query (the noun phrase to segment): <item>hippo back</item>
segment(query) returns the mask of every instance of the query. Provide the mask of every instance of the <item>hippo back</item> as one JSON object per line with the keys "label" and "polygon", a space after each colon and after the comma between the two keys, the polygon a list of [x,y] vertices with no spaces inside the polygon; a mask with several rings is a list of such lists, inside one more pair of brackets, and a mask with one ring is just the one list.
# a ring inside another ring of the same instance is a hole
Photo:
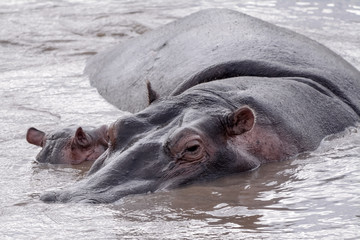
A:
{"label": "hippo back", "polygon": [[176,95],[197,84],[231,77],[244,76],[252,76],[273,77],[303,77],[309,79],[326,88],[348,105],[358,114],[360,113],[360,73],[353,67],[339,56],[324,46],[308,38],[294,32],[235,11],[223,9],[212,9],[201,11],[179,20],[173,22],[136,38],[131,39],[93,57],[88,62],[85,71],[89,76],[91,83],[106,100],[123,110],[135,112],[144,108],[148,105],[147,93],[145,81],[149,80],[157,93],[162,96]]}

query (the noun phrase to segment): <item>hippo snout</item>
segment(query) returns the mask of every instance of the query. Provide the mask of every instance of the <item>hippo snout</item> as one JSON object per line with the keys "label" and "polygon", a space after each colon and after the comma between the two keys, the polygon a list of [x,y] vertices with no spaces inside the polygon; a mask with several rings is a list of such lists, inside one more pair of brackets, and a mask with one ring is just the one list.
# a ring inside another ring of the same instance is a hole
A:
{"label": "hippo snout", "polygon": [[[65,197],[64,193],[53,191],[49,191],[51,192],[46,192],[40,196],[40,200],[46,203],[64,203],[72,201],[76,198],[74,197],[69,197],[71,196]],[[100,203],[102,202],[96,199],[88,199],[84,197],[86,196],[80,197],[82,196],[78,196],[75,201],[81,203],[88,203],[95,204]]]}
{"label": "hippo snout", "polygon": [[91,203],[95,204],[98,203],[102,203],[103,201],[97,199],[91,198],[86,198],[86,195],[82,194],[72,194],[69,192],[65,192],[60,190],[58,191],[51,191],[43,193],[40,197],[40,200],[46,203],[66,203],[71,201],[75,201],[81,203]]}
{"label": "hippo snout", "polygon": [[[53,191],[48,191],[40,195],[40,200],[46,203],[53,203],[60,202],[64,203],[69,202],[76,197],[75,196],[75,195],[72,195],[71,192],[62,190],[55,190]],[[81,198],[80,198],[76,200],[78,201],[76,202],[81,202]],[[82,198],[85,199],[85,197]],[[77,195],[79,194],[75,194]],[[80,197],[79,195],[78,197]]]}
{"label": "hippo snout", "polygon": [[44,192],[40,197],[40,200],[47,203],[52,203],[57,201],[58,197],[58,196],[57,192],[54,191]]}
{"label": "hippo snout", "polygon": [[[95,183],[94,187],[90,189],[83,188],[82,187],[80,191],[78,187],[71,190],[61,190],[49,191],[44,193],[40,196],[40,200],[46,203],[65,203],[69,202],[90,203],[96,204],[99,203],[106,203],[113,202],[125,196],[134,194],[152,192],[158,187],[156,181],[146,180],[131,180],[125,181],[118,185],[110,187],[102,188],[98,186],[104,183],[99,178],[97,183]],[[83,181],[82,183],[87,184]]]}

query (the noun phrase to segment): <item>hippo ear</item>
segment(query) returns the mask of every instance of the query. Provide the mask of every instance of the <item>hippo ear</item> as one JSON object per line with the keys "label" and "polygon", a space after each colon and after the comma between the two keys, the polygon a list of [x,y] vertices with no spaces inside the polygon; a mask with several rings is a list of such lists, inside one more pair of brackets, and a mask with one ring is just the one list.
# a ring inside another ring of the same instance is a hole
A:
{"label": "hippo ear", "polygon": [[151,84],[149,80],[146,81],[146,82],[148,94],[148,101],[149,105],[153,102],[159,98],[159,95],[152,89]]}
{"label": "hippo ear", "polygon": [[43,140],[45,136],[45,133],[35,128],[32,127],[27,130],[26,139],[30,144],[33,144],[37,146],[43,147]]}
{"label": "hippo ear", "polygon": [[91,137],[85,132],[84,131],[80,126],[75,133],[74,143],[82,147],[88,147],[91,143]]}
{"label": "hippo ear", "polygon": [[238,109],[232,113],[228,115],[228,126],[227,130],[229,135],[239,135],[248,131],[252,129],[255,123],[255,117],[254,113],[252,109],[246,106],[245,106]]}

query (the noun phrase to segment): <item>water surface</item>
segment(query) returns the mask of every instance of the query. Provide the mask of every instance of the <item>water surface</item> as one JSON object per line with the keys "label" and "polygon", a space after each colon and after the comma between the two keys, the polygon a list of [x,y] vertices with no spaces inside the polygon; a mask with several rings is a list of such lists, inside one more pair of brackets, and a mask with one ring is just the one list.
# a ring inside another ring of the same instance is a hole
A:
{"label": "water surface", "polygon": [[326,45],[360,69],[360,1],[323,0],[307,1],[273,0],[265,1],[219,1],[215,0],[191,1],[137,0],[117,1],[113,0],[97,1],[65,0],[59,1],[35,1],[15,0],[0,2],[0,98],[1,102],[0,113],[0,239],[192,239],[360,239],[360,127],[355,127],[325,140],[317,151],[284,162],[267,164],[254,171],[227,177],[213,182],[170,191],[146,195],[128,196],[113,204],[101,205],[69,204],[46,204],[39,201],[39,194],[51,188],[66,187],[83,177],[86,167],[43,166],[33,162],[39,149],[26,143],[25,134],[28,127],[34,126],[40,129],[49,130],[73,124],[96,125],[112,122],[123,113],[103,100],[82,74],[86,59],[97,52],[198,10],[215,7],[223,7],[234,9],[304,34]]}

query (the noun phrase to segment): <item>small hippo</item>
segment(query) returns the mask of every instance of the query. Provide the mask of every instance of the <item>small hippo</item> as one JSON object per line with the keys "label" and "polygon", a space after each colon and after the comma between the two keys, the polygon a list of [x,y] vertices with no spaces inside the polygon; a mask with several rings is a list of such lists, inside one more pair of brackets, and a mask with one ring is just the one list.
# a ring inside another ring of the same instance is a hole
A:
{"label": "small hippo", "polygon": [[27,130],[26,139],[29,143],[42,147],[42,149],[37,156],[36,160],[41,163],[62,164],[79,164],[85,161],[94,161],[108,148],[107,135],[108,126],[104,125],[98,128],[90,127],[70,127],[48,133],[44,132],[32,127]]}

